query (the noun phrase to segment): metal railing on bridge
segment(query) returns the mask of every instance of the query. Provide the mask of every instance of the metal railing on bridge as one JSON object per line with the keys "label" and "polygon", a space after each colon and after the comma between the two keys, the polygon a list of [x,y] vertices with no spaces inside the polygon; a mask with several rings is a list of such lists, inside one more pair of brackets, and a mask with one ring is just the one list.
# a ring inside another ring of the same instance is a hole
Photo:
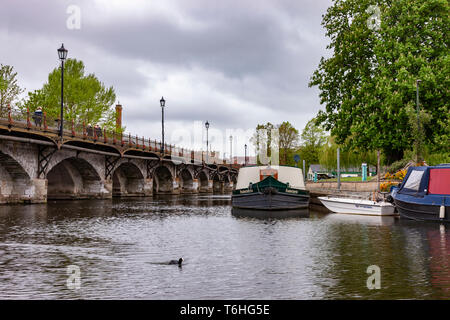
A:
{"label": "metal railing on bridge", "polygon": [[[75,122],[75,120],[64,121],[63,132],[63,138],[75,140],[79,139],[87,142],[98,143],[119,147],[123,149],[134,149],[138,151],[162,153],[162,145],[160,141],[150,139],[140,136],[99,127],[84,122]],[[55,139],[59,137],[60,120],[59,117],[52,117],[47,115],[45,111],[40,115],[28,110],[15,109],[8,107],[7,114],[0,114],[0,125],[4,125],[10,128],[16,128],[43,134]],[[164,156],[168,156],[202,163],[207,159],[205,151],[197,151],[179,147],[169,144],[164,144]],[[211,164],[228,164],[226,160],[220,159],[218,152],[210,152],[208,156],[208,162]]]}

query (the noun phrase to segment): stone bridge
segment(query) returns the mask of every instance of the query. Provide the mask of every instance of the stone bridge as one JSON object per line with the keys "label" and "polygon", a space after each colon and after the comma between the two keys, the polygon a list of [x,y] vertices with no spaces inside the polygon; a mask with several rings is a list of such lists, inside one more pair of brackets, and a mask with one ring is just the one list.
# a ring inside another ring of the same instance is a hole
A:
{"label": "stone bridge", "polygon": [[64,132],[63,138],[59,137],[57,128],[37,127],[30,122],[29,117],[13,117],[10,112],[7,118],[0,118],[0,203],[41,203],[51,199],[73,199],[110,198],[114,196],[151,196],[155,194],[210,193],[220,193],[231,192],[236,181],[237,168],[210,155],[211,163],[204,163],[204,154],[168,145],[163,147],[157,141],[104,131],[101,137],[87,135],[84,127],[77,130],[74,125]]}

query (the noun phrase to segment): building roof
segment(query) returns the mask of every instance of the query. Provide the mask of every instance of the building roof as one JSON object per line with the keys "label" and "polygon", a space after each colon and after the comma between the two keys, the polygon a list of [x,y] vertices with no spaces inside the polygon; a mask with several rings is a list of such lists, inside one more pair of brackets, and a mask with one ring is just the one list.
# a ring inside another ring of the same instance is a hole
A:
{"label": "building roof", "polygon": [[327,170],[324,170],[321,166],[320,164],[311,164],[309,168],[310,171],[315,172],[327,172]]}

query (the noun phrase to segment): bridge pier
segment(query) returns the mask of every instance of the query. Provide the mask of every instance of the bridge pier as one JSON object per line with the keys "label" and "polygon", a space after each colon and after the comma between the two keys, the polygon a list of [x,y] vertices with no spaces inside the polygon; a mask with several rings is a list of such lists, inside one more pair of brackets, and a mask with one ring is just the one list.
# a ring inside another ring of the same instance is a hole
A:
{"label": "bridge pier", "polygon": [[213,193],[213,180],[209,180],[209,179],[203,183],[201,183],[199,189],[199,193]]}
{"label": "bridge pier", "polygon": [[224,193],[224,182],[222,181],[214,180],[213,183],[213,193],[222,194]]}
{"label": "bridge pier", "polygon": [[47,179],[32,179],[19,181],[17,180],[13,181],[9,181],[1,177],[0,186],[0,204],[25,203],[46,203],[47,199]]}
{"label": "bridge pier", "polygon": [[231,193],[233,191],[234,185],[232,181],[231,182],[225,183],[224,188],[224,192],[227,193]]}

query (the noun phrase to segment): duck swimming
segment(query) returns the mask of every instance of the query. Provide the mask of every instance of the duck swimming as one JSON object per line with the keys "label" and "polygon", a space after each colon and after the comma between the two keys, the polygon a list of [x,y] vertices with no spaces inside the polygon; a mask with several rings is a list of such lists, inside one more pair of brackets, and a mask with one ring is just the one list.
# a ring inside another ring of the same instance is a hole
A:
{"label": "duck swimming", "polygon": [[178,264],[178,266],[181,266],[183,261],[184,261],[183,258],[179,258],[178,260],[171,260],[169,261],[169,265],[176,264]]}

